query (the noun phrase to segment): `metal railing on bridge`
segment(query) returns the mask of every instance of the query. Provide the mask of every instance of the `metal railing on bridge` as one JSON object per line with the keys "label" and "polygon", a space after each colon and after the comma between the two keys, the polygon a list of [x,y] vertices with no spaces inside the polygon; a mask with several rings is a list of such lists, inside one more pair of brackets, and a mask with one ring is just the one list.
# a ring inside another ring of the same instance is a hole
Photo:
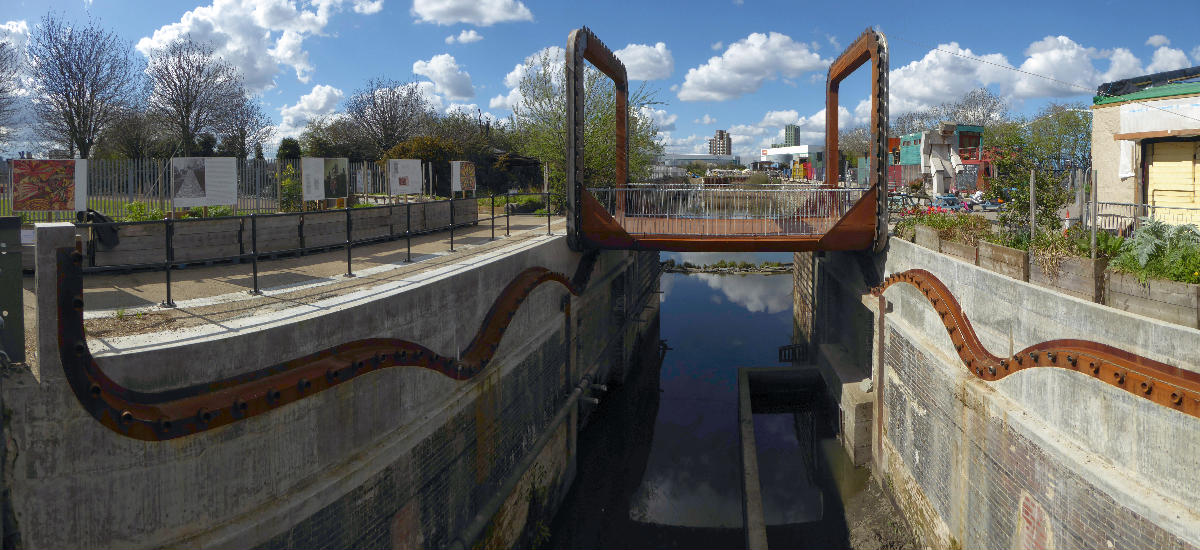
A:
{"label": "metal railing on bridge", "polygon": [[743,236],[820,236],[829,231],[869,189],[865,188],[831,188],[813,185],[780,185],[761,188],[694,186],[685,187],[637,185],[619,188],[589,188],[590,192],[620,226],[630,235]]}

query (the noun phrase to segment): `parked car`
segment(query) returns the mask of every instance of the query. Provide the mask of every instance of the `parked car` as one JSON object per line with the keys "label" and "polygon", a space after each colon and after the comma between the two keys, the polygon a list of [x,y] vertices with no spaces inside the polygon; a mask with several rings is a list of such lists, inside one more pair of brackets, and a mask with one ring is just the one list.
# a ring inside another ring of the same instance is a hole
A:
{"label": "parked car", "polygon": [[937,195],[932,201],[931,206],[938,208],[944,208],[952,212],[969,212],[971,208],[956,195],[952,194],[946,194],[944,195]]}
{"label": "parked car", "polygon": [[988,199],[979,204],[980,210],[985,212],[994,211],[1001,211],[1006,208],[1007,204],[1003,199]]}

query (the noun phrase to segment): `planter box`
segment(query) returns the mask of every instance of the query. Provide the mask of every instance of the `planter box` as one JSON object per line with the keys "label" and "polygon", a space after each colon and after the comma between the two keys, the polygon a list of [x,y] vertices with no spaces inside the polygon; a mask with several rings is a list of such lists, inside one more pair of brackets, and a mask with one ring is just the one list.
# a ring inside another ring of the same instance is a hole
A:
{"label": "planter box", "polygon": [[936,251],[940,251],[940,238],[937,231],[927,226],[921,225],[915,226],[915,237],[914,242],[918,245]]}
{"label": "planter box", "polygon": [[1029,282],[1089,301],[1100,302],[1103,294],[1104,271],[1107,265],[1107,260],[1094,260],[1082,258],[1066,257],[1060,259],[1057,273],[1045,273],[1036,258],[1036,253],[1030,253]]}
{"label": "planter box", "polygon": [[1023,281],[1029,281],[1030,265],[1027,251],[1021,250],[981,241],[977,251],[977,265],[985,269]]}
{"label": "planter box", "polygon": [[1200,285],[1153,279],[1142,284],[1135,275],[1110,270],[1105,272],[1104,303],[1115,308],[1157,319],[1194,328],[1200,328]]}
{"label": "planter box", "polygon": [[942,240],[940,244],[942,253],[961,259],[974,265],[978,265],[978,248],[954,241],[946,240]]}

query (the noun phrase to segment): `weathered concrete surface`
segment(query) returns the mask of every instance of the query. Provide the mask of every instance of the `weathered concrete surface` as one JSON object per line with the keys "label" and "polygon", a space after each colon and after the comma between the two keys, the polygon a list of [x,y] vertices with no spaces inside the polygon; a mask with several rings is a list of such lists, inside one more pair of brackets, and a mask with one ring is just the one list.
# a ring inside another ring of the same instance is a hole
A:
{"label": "weathered concrete surface", "polygon": [[[597,262],[587,293],[571,301],[571,319],[562,313],[566,291],[553,283],[536,288],[517,313],[488,370],[468,382],[456,382],[421,368],[398,368],[375,372],[274,411],[204,433],[167,442],[141,442],[113,433],[85,414],[60,376],[33,376],[35,372],[62,373],[56,361],[42,361],[30,370],[8,373],[1,389],[7,417],[8,486],[22,544],[26,547],[434,547],[448,544],[509,475],[527,475],[517,491],[535,488],[547,497],[538,506],[543,515],[553,509],[572,473],[575,415],[561,427],[546,426],[580,376],[589,371],[609,372],[625,361],[623,341],[643,328],[638,317],[614,319],[611,304],[618,286],[634,314],[651,292],[633,292],[639,273],[658,265],[654,254],[604,253]],[[532,241],[394,283],[236,324],[113,341],[97,361],[117,382],[144,391],[158,391],[237,374],[348,341],[373,337],[403,337],[450,356],[467,344],[501,288],[523,269],[536,265],[572,275],[580,257],[568,250],[562,236]],[[533,473],[511,471],[546,429],[562,431],[544,448]],[[512,545],[526,520],[507,516],[504,524],[491,530],[489,541]]]}
{"label": "weathered concrete surface", "polygon": [[867,355],[875,385],[876,425],[873,429],[873,463],[925,543],[934,547],[1060,547],[1064,548],[1193,547],[1200,545],[1200,495],[1193,490],[1200,482],[1200,421],[1071,371],[1049,368],[1022,371],[991,384],[970,376],[959,360],[942,323],[923,294],[908,285],[895,285],[886,292],[881,323],[878,298],[846,303],[844,295],[864,291],[883,276],[913,268],[927,269],[943,281],[957,298],[983,343],[994,353],[1002,356],[1038,342],[1059,338],[1095,340],[1189,370],[1200,370],[1200,331],[1140,317],[1009,278],[895,238],[885,256],[873,262],[855,254],[830,254],[818,261],[817,278],[826,288],[816,296],[816,318],[834,314],[857,320],[862,311],[869,320],[817,329],[823,343],[853,350],[865,345],[877,348]]}

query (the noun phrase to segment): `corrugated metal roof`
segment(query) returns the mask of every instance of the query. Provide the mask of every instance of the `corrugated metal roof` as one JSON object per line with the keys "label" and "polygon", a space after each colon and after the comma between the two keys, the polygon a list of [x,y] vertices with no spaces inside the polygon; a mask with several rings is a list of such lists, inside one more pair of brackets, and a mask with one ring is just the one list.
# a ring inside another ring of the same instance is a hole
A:
{"label": "corrugated metal roof", "polygon": [[1154,87],[1132,93],[1119,96],[1109,97],[1095,96],[1092,101],[1096,105],[1100,105],[1137,100],[1159,98],[1200,93],[1200,82],[1190,82],[1186,83],[1178,83]]}

